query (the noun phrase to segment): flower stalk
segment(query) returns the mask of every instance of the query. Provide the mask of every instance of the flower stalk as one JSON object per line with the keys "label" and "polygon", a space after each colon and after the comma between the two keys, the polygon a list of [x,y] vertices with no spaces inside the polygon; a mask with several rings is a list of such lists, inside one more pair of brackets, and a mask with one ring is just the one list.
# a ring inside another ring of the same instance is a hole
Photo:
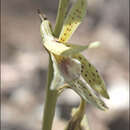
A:
{"label": "flower stalk", "polygon": [[[50,54],[49,57],[49,61],[48,70],[47,83],[45,95],[45,102],[43,114],[42,129],[43,130],[51,130],[52,128],[53,121],[55,113],[55,109],[58,95],[59,95],[57,90],[51,90],[50,87],[53,79],[54,73],[52,60]],[[59,37],[61,29],[63,25],[64,18],[67,10],[69,0],[59,0],[59,4],[57,16],[56,21],[55,30],[54,28],[54,33],[53,33],[55,37]],[[40,14],[40,17],[42,21],[43,19],[40,12],[37,13]]]}
{"label": "flower stalk", "polygon": [[51,28],[51,24],[45,15],[41,14],[40,10],[37,10],[41,20],[41,24],[40,29],[42,40],[43,45],[49,55],[49,60],[48,73],[46,91],[46,95],[44,109],[42,126],[42,130],[52,130],[52,126],[55,113],[55,109],[58,96],[63,92],[65,88],[69,88],[74,90],[81,98],[80,106],[72,113],[72,117],[67,126],[64,130],[82,130],[85,124],[86,130],[89,130],[85,115],[86,103],[89,103],[100,109],[104,111],[108,109],[108,108],[102,99],[98,95],[103,97],[109,99],[109,96],[107,92],[106,87],[103,80],[98,72],[94,66],[90,63],[88,61],[80,52],[84,51],[85,49],[97,47],[99,44],[99,42],[95,42],[84,46],[80,45],[73,44],[67,43],[67,42],[80,24],[86,14],[87,0],[76,0],[68,12],[68,14],[66,14],[69,4],[69,0],[59,0],[59,5],[57,14],[56,23],[54,30]]}
{"label": "flower stalk", "polygon": [[42,126],[42,130],[50,130],[52,129],[52,125],[55,113],[55,110],[57,98],[58,94],[57,96],[57,91],[55,90],[50,90],[50,86],[53,78],[53,69],[52,62],[50,57],[49,55],[49,59],[48,74],[47,81],[46,94],[45,101],[44,110],[43,117]]}
{"label": "flower stalk", "polygon": [[81,122],[82,122],[85,112],[86,105],[86,101],[85,100],[81,98],[81,101],[79,107],[75,110],[74,108],[72,111],[72,117],[67,126],[65,130],[82,130]]}

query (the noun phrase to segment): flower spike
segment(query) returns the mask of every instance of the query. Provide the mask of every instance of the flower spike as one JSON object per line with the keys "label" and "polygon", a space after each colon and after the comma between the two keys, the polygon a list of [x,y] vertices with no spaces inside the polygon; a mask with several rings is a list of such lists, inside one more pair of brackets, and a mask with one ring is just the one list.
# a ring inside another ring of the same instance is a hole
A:
{"label": "flower spike", "polygon": [[51,89],[58,89],[65,84],[75,91],[78,95],[86,101],[93,105],[102,110],[106,110],[108,108],[102,100],[95,93],[99,95],[109,99],[109,96],[106,89],[105,84],[100,75],[94,66],[88,62],[88,60],[81,54],[79,53],[81,52],[88,48],[93,48],[98,46],[100,42],[94,42],[87,45],[79,45],[67,43],[67,41],[71,36],[81,22],[86,13],[86,0],[77,0],[74,5],[71,9],[69,13],[64,22],[59,39],[53,36],[53,31],[52,31],[50,22],[47,20],[46,16],[41,14],[40,10],[38,10],[39,16],[42,21],[40,31],[41,29],[41,34],[43,42],[43,44],[47,51],[51,56],[51,57],[53,64],[53,70],[54,70],[52,83],[51,85]]}

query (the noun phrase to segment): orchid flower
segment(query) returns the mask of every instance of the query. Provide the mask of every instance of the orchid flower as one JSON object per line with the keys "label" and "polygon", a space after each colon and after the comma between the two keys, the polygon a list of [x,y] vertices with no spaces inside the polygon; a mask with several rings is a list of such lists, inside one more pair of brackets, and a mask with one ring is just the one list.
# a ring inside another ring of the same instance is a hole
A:
{"label": "orchid flower", "polygon": [[86,13],[86,7],[87,5],[86,0],[77,0],[73,6],[70,10],[68,15],[63,17],[63,26],[61,30],[61,32],[58,38],[54,36],[53,31],[51,27],[51,25],[47,18],[42,13],[41,15],[40,10],[38,11],[41,19],[41,26],[40,28],[43,45],[51,57],[53,64],[53,69],[54,71],[53,78],[51,86],[51,89],[55,89],[60,92],[61,91],[65,88],[70,88],[74,90],[77,94],[87,102],[93,105],[102,110],[104,110],[108,109],[108,108],[104,102],[100,97],[101,95],[105,98],[109,98],[109,96],[106,89],[105,84],[99,73],[95,67],[81,54],[79,53],[86,49],[94,47],[99,43],[95,42],[84,46],[75,44],[68,43],[68,41],[71,37],[72,35],[83,19]]}

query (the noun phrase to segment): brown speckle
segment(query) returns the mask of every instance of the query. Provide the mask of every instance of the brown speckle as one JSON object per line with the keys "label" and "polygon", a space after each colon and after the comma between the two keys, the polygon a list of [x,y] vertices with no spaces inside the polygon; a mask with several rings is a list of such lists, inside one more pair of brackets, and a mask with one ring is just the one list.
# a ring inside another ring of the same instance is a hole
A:
{"label": "brown speckle", "polygon": [[89,96],[92,96],[90,93]]}
{"label": "brown speckle", "polygon": [[61,38],[61,41],[63,41],[65,40]]}
{"label": "brown speckle", "polygon": [[67,28],[67,31],[71,31],[71,29]]}
{"label": "brown speckle", "polygon": [[81,60],[82,59],[79,55],[79,59]]}
{"label": "brown speckle", "polygon": [[75,10],[79,13],[80,13],[82,12],[78,9]]}
{"label": "brown speckle", "polygon": [[97,78],[99,78],[99,75],[97,75]]}
{"label": "brown speckle", "polygon": [[89,67],[91,67],[91,64],[89,62]]}
{"label": "brown speckle", "polygon": [[91,80],[89,80],[89,83],[91,83]]}
{"label": "brown speckle", "polygon": [[95,77],[95,73],[93,73],[94,78]]}
{"label": "brown speckle", "polygon": [[84,67],[84,65],[81,65],[82,70]]}

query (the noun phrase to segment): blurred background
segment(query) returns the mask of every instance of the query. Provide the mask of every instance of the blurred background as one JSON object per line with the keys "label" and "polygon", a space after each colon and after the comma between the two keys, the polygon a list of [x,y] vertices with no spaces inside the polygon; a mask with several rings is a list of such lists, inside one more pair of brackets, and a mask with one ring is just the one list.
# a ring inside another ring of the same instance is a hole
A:
{"label": "blurred background", "polygon": [[[2,7],[1,10],[1,31],[2,29],[1,38],[1,84],[1,118],[2,130],[41,130],[42,115],[45,96],[45,88],[47,71],[48,61],[48,56],[42,45],[39,28],[40,28],[40,22],[39,17],[36,12],[36,8],[40,8],[44,12],[52,23],[54,28],[58,4],[58,0],[1,0]],[[70,42],[80,44],[87,44],[93,41],[101,41],[101,46],[95,49],[91,49],[83,53],[89,60],[92,64],[94,64],[104,78],[110,96],[110,100],[104,100],[109,107],[109,111],[105,112],[98,110],[89,104],[86,110],[86,112],[91,129],[92,130],[128,130],[129,122],[128,118],[129,116],[129,62],[128,58],[129,56],[129,0],[88,0],[88,11],[83,23],[79,27],[70,40]],[[72,90],[66,90],[59,98],[57,104],[53,130],[63,130],[66,123],[70,118],[71,108],[78,106],[80,99]]]}

